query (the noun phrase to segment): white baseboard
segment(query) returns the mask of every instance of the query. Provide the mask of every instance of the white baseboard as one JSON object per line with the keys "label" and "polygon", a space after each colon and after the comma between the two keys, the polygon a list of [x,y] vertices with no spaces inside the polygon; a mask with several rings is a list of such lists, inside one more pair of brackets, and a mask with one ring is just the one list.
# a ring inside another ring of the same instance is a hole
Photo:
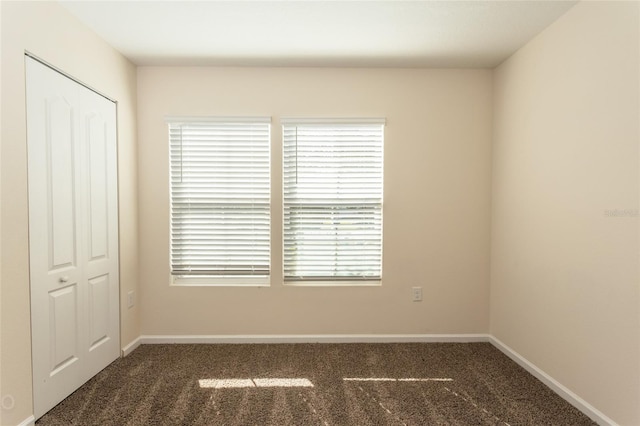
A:
{"label": "white baseboard", "polygon": [[611,419],[584,400],[518,353],[495,337],[490,335],[489,341],[497,348],[507,356],[522,367],[552,390],[595,422],[600,425],[607,426],[616,426],[617,424]]}
{"label": "white baseboard", "polygon": [[122,356],[125,357],[127,356],[137,348],[142,342],[142,341],[141,337],[137,337],[136,339],[131,342],[122,349]]}
{"label": "white baseboard", "polygon": [[33,415],[31,415],[26,419],[19,423],[17,426],[34,426],[35,424],[35,419]]}
{"label": "white baseboard", "polygon": [[488,334],[384,334],[364,334],[360,335],[348,334],[338,334],[334,335],[146,335],[140,336],[140,343],[145,344],[213,344],[217,343],[234,344],[281,343],[400,343],[423,342],[427,343],[448,342],[466,343],[473,342],[488,342],[490,337]]}

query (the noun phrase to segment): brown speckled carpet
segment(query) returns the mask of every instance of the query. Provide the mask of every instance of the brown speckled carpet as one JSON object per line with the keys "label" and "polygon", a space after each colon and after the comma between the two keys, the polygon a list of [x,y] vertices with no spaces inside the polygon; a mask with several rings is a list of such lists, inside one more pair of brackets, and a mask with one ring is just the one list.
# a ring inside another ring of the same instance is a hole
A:
{"label": "brown speckled carpet", "polygon": [[[142,345],[127,357],[116,361],[40,419],[37,425],[345,425],[593,425],[589,419],[488,343],[448,344],[271,344],[241,345]],[[263,380],[259,379],[298,379],[294,380]]]}

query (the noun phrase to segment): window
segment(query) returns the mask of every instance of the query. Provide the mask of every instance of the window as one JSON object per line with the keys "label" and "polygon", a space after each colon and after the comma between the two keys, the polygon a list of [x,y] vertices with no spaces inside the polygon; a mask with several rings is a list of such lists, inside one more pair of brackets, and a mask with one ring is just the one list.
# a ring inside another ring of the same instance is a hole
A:
{"label": "window", "polygon": [[270,271],[270,118],[223,118],[201,119],[169,118],[170,157],[171,225],[171,272],[176,283],[205,284],[267,284]]}
{"label": "window", "polygon": [[343,120],[309,120],[283,119],[284,161],[284,281],[329,281],[380,280],[382,259],[383,137],[384,119]]}

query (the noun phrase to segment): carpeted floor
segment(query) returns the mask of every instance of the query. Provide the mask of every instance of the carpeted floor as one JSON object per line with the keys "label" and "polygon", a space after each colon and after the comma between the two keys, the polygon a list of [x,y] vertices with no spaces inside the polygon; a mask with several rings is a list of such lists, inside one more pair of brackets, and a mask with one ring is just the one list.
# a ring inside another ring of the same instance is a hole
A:
{"label": "carpeted floor", "polygon": [[127,357],[116,361],[40,419],[37,425],[365,425],[593,425],[589,419],[488,343],[450,344],[289,344],[227,345],[142,345]]}

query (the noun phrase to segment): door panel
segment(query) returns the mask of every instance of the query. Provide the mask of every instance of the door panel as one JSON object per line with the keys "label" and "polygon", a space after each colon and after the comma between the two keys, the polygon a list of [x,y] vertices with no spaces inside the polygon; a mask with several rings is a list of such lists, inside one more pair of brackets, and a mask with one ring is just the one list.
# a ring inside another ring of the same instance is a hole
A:
{"label": "door panel", "polygon": [[107,124],[103,118],[93,112],[87,117],[86,124],[88,132],[89,195],[90,207],[89,212],[90,230],[89,234],[90,260],[96,260],[107,257],[108,249],[108,234],[107,185],[107,149],[106,140],[108,136]]}
{"label": "door panel", "polygon": [[45,121],[46,145],[48,179],[47,190],[48,194],[47,203],[50,216],[49,231],[51,269],[70,266],[75,264],[76,255],[75,230],[75,183],[73,171],[75,166],[74,155],[75,151],[73,146],[75,136],[73,118],[73,110],[68,100],[55,95],[46,101]]}
{"label": "door panel", "polygon": [[89,327],[90,337],[89,339],[90,351],[95,349],[100,345],[106,342],[109,338],[109,301],[108,294],[109,286],[108,275],[102,275],[89,280]]}
{"label": "door panel", "polygon": [[34,416],[38,418],[119,356],[119,308],[116,134],[116,112],[114,103],[31,58],[26,58],[27,84],[27,138],[28,160],[30,268]]}
{"label": "door panel", "polygon": [[59,373],[78,359],[78,319],[77,315],[78,309],[78,304],[77,285],[73,284],[50,292],[49,303],[50,330],[51,336],[50,341],[51,347],[50,349],[51,357],[50,377]]}

